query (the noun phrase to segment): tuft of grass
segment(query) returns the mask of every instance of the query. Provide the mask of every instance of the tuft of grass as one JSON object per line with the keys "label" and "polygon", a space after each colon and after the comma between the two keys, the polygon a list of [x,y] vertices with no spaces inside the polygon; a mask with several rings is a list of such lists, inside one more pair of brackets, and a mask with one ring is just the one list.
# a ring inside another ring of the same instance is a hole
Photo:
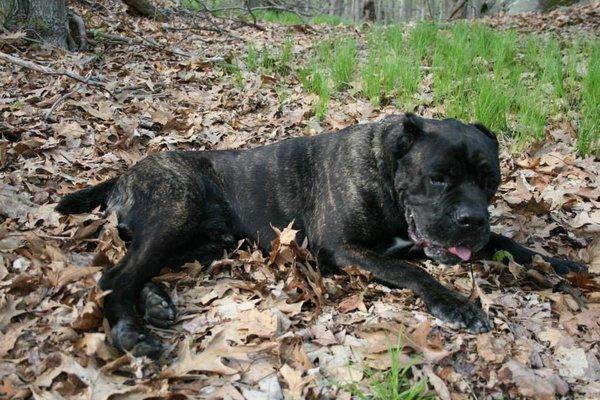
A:
{"label": "tuft of grass", "polygon": [[377,72],[378,67],[378,61],[377,57],[370,55],[367,61],[361,71],[362,90],[361,91],[364,97],[370,101],[375,106],[379,106],[382,92],[382,84],[380,76]]}
{"label": "tuft of grass", "polygon": [[510,105],[507,93],[507,89],[496,81],[482,76],[477,85],[477,89],[474,105],[474,111],[476,119],[492,130],[503,132],[506,128],[506,116]]}
{"label": "tuft of grass", "polygon": [[583,103],[583,116],[580,125],[578,140],[578,149],[581,153],[586,154],[594,153],[600,155],[600,44],[595,43],[591,51],[586,75],[583,80],[583,91],[582,95]]}
{"label": "tuft of grass", "polygon": [[426,60],[431,61],[431,57],[432,49],[434,49],[438,38],[438,28],[436,24],[430,21],[425,21],[417,24],[410,32],[408,39],[408,47],[414,51],[417,61],[421,61]]}
{"label": "tuft of grass", "polygon": [[524,143],[530,138],[537,140],[543,139],[545,135],[545,128],[548,118],[547,101],[543,93],[540,89],[530,89],[525,87],[519,90],[515,100],[514,100],[517,117],[517,125],[515,135],[518,142]]}
{"label": "tuft of grass", "polygon": [[245,64],[248,69],[249,70],[253,72],[257,71],[259,66],[259,55],[257,50],[254,44],[252,43],[251,43],[247,46],[244,61]]}
{"label": "tuft of grass", "polygon": [[304,23],[303,19],[295,13],[285,11],[265,10],[257,10],[253,12],[257,18],[261,20],[273,23],[277,23],[283,25],[296,25]]}
{"label": "tuft of grass", "polygon": [[375,105],[379,105],[381,100],[397,98],[400,102],[410,102],[412,96],[418,91],[420,80],[420,62],[416,60],[414,54],[407,51],[408,44],[402,27],[398,26],[379,27],[373,31],[369,40],[369,54],[367,60],[362,66],[360,75],[361,83],[361,94]]}
{"label": "tuft of grass", "polygon": [[409,377],[410,369],[417,362],[415,360],[403,366],[400,360],[401,349],[397,348],[390,350],[391,364],[391,369],[383,373],[376,373],[368,368],[365,372],[369,380],[371,393],[365,394],[357,384],[351,385],[347,388],[352,395],[360,399],[385,400],[432,400],[436,397],[428,393],[427,385],[427,381],[423,379],[415,385],[411,385]]}
{"label": "tuft of grass", "polygon": [[252,42],[247,47],[243,60],[247,70],[254,72],[258,71],[260,69],[270,74],[278,73],[285,76],[291,72],[294,59],[293,46],[292,39],[287,37],[280,49],[271,50],[266,46],[259,50],[256,47]]}
{"label": "tuft of grass", "polygon": [[345,25],[349,26],[356,25],[353,21],[344,18],[340,16],[334,15],[323,14],[319,14],[312,18],[311,21],[312,24],[321,25],[331,25],[335,26],[340,25]]}
{"label": "tuft of grass", "polygon": [[543,81],[552,85],[558,97],[564,97],[564,89],[563,84],[565,77],[565,67],[563,63],[560,49],[557,40],[549,40],[546,44],[540,55],[540,64],[541,76]]}
{"label": "tuft of grass", "polygon": [[338,45],[336,45],[333,50],[333,56],[331,60],[331,76],[336,90],[340,90],[349,86],[352,80],[355,67],[357,49],[356,40],[351,37],[341,41]]}
{"label": "tuft of grass", "polygon": [[299,77],[304,89],[308,92],[316,94],[318,98],[317,104],[315,106],[315,114],[320,121],[326,116],[330,98],[330,92],[328,79],[324,72],[319,68],[316,60],[313,60],[308,68],[300,70]]}

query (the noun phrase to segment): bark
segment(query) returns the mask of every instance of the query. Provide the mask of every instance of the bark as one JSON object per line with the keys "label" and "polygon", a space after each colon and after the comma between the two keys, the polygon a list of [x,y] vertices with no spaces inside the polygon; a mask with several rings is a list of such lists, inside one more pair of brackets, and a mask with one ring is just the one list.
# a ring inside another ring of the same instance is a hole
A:
{"label": "bark", "polygon": [[452,10],[448,19],[451,20],[456,17],[461,16],[464,18],[466,14],[466,6],[468,2],[468,0],[458,0],[456,4],[453,10]]}
{"label": "bark", "polygon": [[54,46],[72,50],[85,49],[87,43],[83,21],[78,15],[70,11],[66,5],[66,0],[56,0],[52,1],[40,0],[0,0],[0,21],[7,30],[24,30],[30,39],[47,43]]}

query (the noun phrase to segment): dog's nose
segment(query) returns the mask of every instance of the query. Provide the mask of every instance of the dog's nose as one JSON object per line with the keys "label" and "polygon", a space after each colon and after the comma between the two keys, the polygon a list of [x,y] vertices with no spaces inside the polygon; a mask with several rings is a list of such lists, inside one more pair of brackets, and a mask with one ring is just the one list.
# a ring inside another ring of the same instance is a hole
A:
{"label": "dog's nose", "polygon": [[456,223],[463,228],[480,228],[486,224],[487,218],[487,211],[477,207],[463,206],[459,206],[456,210],[454,215]]}

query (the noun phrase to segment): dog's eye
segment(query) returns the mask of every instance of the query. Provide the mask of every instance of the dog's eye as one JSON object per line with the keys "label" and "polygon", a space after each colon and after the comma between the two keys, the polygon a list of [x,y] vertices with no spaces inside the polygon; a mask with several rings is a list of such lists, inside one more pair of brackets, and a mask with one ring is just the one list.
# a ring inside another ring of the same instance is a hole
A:
{"label": "dog's eye", "polygon": [[448,181],[446,177],[444,175],[438,174],[434,174],[436,175],[431,175],[429,178],[432,185],[440,186],[441,185],[446,185]]}

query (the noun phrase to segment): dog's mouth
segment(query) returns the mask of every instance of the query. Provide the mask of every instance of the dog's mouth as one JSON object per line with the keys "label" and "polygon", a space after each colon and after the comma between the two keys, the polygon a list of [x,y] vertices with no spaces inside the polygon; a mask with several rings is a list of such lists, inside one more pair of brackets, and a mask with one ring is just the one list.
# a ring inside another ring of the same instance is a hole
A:
{"label": "dog's mouth", "polygon": [[427,255],[435,259],[443,262],[458,261],[458,260],[467,261],[471,259],[473,251],[469,247],[458,245],[446,246],[436,243],[422,235],[417,228],[413,214],[407,210],[406,215],[406,219],[408,223],[408,233],[409,237],[414,243],[416,247],[423,248]]}

